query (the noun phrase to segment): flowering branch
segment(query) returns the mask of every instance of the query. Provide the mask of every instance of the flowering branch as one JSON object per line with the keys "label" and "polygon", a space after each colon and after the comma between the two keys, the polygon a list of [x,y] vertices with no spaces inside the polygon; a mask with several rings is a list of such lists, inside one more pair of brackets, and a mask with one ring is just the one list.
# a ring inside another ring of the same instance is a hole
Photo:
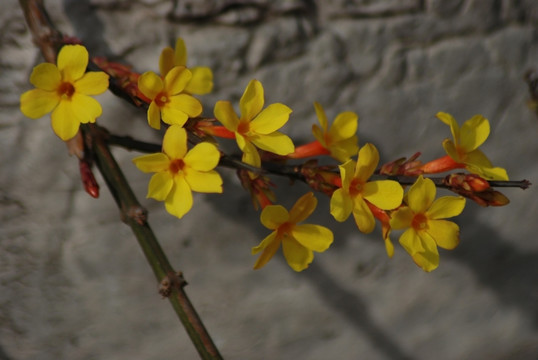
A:
{"label": "flowering branch", "polygon": [[[187,283],[180,272],[175,271],[168,260],[147,221],[147,212],[139,203],[104,140],[109,135],[104,133],[100,128],[92,124],[82,124],[81,129],[84,138],[81,165],[86,171],[90,171],[87,165],[88,154],[91,153],[120,210],[122,220],[132,229],[157,279],[161,285],[159,292],[169,299],[198,352],[203,359],[220,359],[221,355],[209,335],[183,288]],[[61,43],[63,38],[50,21],[41,0],[19,0],[29,27],[46,60],[50,63],[54,63],[56,59],[56,51]]]}

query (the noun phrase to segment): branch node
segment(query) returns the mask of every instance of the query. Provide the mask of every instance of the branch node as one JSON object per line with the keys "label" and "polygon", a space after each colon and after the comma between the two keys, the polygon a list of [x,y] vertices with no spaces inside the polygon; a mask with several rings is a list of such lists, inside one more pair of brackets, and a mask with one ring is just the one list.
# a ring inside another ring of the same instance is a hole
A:
{"label": "branch node", "polygon": [[188,284],[186,280],[185,280],[181,271],[176,273],[170,272],[164,277],[160,283],[159,290],[159,294],[164,298],[168,298],[171,294],[173,289],[175,288],[179,290]]}
{"label": "branch node", "polygon": [[126,222],[127,219],[131,219],[135,221],[137,224],[142,225],[146,224],[148,216],[148,213],[146,209],[139,205],[132,205],[126,210],[128,211],[122,211],[122,222]]}

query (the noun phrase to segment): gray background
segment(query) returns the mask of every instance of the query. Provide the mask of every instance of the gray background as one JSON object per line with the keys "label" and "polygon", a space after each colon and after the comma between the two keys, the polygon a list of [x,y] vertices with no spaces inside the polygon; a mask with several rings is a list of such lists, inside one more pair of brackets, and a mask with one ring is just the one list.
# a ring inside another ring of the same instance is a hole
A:
{"label": "gray background", "polygon": [[[529,96],[523,76],[527,69],[538,66],[538,3],[534,0],[463,0],[301,1],[297,0],[191,1],[55,1],[45,1],[52,17],[63,32],[80,37],[94,55],[110,55],[133,64],[138,71],[157,70],[159,51],[181,34],[189,48],[189,65],[210,65],[215,75],[215,92],[201,99],[210,117],[214,103],[222,98],[237,102],[250,78],[260,79],[266,91],[266,103],[283,102],[295,110],[285,131],[301,141],[311,140],[310,127],[316,121],[312,102],[321,102],[331,120],[342,110],[359,113],[359,143],[375,142],[384,162],[422,150],[424,161],[443,155],[441,141],[450,134],[448,128],[433,116],[439,111],[451,112],[460,123],[480,112],[491,121],[492,132],[483,149],[496,165],[505,167],[512,179],[538,179],[538,118],[525,106]],[[317,255],[311,268],[298,274],[288,268],[280,253],[261,271],[250,270],[255,261],[249,249],[267,234],[232,171],[223,169],[224,195],[196,195],[193,210],[180,221],[166,214],[162,203],[144,199],[149,176],[136,171],[130,160],[136,153],[114,150],[141,201],[150,210],[150,222],[175,267],[183,271],[190,284],[186,289],[225,358],[233,359],[536,359],[538,355],[538,295],[537,188],[505,190],[512,203],[504,208],[482,208],[470,202],[457,221],[462,228],[461,245],[453,251],[441,251],[441,266],[430,275],[421,271],[398,244],[394,258],[388,260],[378,229],[370,236],[360,234],[351,220],[339,225],[328,214],[328,199],[320,195],[318,209],[311,220],[333,228],[336,240],[328,252]],[[51,132],[49,119],[29,120],[18,111],[18,96],[29,88],[28,75],[40,59],[15,0],[3,0],[0,15],[0,240],[0,359],[189,359],[198,357],[167,301],[159,298],[154,278],[130,230],[122,222],[104,182],[99,200],[91,199],[81,188],[76,159],[68,156],[64,144]],[[148,128],[144,116],[108,93],[99,97],[105,111],[98,122],[113,131],[159,142],[160,134]],[[306,191],[306,186],[277,179],[279,200],[288,206]]]}

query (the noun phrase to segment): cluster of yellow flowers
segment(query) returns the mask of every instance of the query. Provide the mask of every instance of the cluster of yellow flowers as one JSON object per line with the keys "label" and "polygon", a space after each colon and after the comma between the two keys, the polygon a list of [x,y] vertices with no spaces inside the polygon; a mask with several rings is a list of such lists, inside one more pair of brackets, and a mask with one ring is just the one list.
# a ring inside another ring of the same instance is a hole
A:
{"label": "cluster of yellow flowers", "polygon": [[[447,196],[436,199],[436,187],[433,181],[420,175],[405,195],[401,184],[393,180],[371,180],[379,164],[379,152],[373,144],[368,143],[359,148],[357,135],[358,117],[353,111],[338,114],[331,126],[320,103],[313,103],[319,124],[312,127],[314,142],[296,148],[288,136],[279,131],[288,121],[292,110],[282,103],[271,104],[264,108],[264,89],[259,81],[251,80],[239,101],[239,116],[229,101],[218,101],[214,108],[215,119],[222,124],[219,131],[234,139],[242,153],[242,161],[257,169],[262,167],[261,151],[292,159],[328,154],[339,162],[339,171],[330,200],[330,212],[336,221],[343,222],[352,214],[358,229],[364,233],[373,232],[377,219],[381,221],[388,256],[392,257],[394,250],[390,237],[391,230],[403,230],[398,241],[424,271],[434,270],[440,262],[437,247],[453,250],[459,243],[459,225],[445,219],[459,215],[466,204],[462,196]],[[201,102],[193,96],[207,94],[213,89],[213,74],[208,67],[187,68],[187,52],[183,39],[178,39],[175,49],[168,47],[162,51],[159,62],[160,75],[150,71],[138,76],[137,86],[141,98],[148,103],[147,120],[151,128],[160,129],[161,121],[169,125],[164,135],[161,152],[137,157],[132,161],[143,172],[154,173],[149,181],[147,197],[164,202],[169,213],[181,219],[193,206],[193,192],[222,193],[222,179],[216,169],[222,154],[215,143],[199,142],[189,150],[188,131],[183,127],[189,119],[199,117],[203,111]],[[35,119],[51,112],[52,129],[63,140],[69,140],[77,134],[81,123],[95,122],[102,112],[100,104],[88,95],[102,94],[108,87],[109,75],[103,72],[86,72],[89,59],[87,50],[82,45],[65,45],[58,54],[57,64],[43,63],[34,68],[29,80],[36,88],[21,95],[21,111],[27,116]],[[261,268],[270,260],[282,244],[283,252],[289,266],[296,271],[303,271],[313,261],[313,253],[326,251],[333,241],[333,233],[328,228],[313,224],[300,224],[310,216],[317,206],[317,200],[311,191],[298,199],[289,212],[282,205],[264,205],[260,218],[263,225],[272,231],[260,244],[252,249],[253,254],[261,253],[253,268]],[[488,137],[490,129],[488,120],[478,115],[465,122],[461,128],[450,114],[438,113],[438,118],[450,127],[453,137],[442,142],[447,156],[419,166],[420,174],[429,174],[463,168],[486,179],[508,180],[505,169],[495,167],[478,148]],[[209,126],[206,133],[215,135],[219,126]],[[249,172],[250,179],[255,179],[259,174]]]}

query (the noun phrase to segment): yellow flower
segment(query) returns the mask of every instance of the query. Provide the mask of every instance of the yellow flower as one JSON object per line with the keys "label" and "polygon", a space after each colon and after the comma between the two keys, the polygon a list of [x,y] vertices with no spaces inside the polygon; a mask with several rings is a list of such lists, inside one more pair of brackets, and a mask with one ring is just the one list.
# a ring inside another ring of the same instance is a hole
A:
{"label": "yellow flower", "polygon": [[269,235],[257,246],[252,248],[252,255],[262,252],[254,265],[254,269],[258,269],[264,266],[274,255],[282,243],[283,252],[289,266],[296,271],[301,271],[307,268],[309,264],[313,261],[313,251],[320,252],[327,250],[333,241],[333,235],[332,231],[325,227],[319,225],[307,224],[297,225],[306,219],[313,212],[317,204],[317,200],[311,191],[301,197],[295,204],[289,212],[281,205],[269,205],[264,208],[261,214],[260,220],[265,227],[274,231]]}
{"label": "yellow flower", "polygon": [[189,117],[195,117],[201,114],[202,110],[202,106],[199,100],[188,94],[184,93],[186,84],[191,80],[192,76],[191,72],[183,66],[176,66],[169,71],[163,79],[153,72],[149,71],[141,75],[138,80],[138,86],[140,91],[151,100],[147,114],[148,124],[153,128],[160,129],[160,122],[161,118],[165,123],[183,126]]}
{"label": "yellow flower", "polygon": [[185,129],[178,125],[172,125],[166,131],[163,141],[163,152],[145,155],[132,159],[136,166],[143,172],[155,172],[149,183],[147,197],[160,201],[165,201],[166,210],[171,214],[179,218],[183,216],[191,209],[193,202],[192,191],[206,193],[222,193],[222,180],[219,174],[213,170],[219,162],[220,154],[215,145],[205,142],[197,144],[188,152],[187,145],[187,134]]}
{"label": "yellow flower", "polygon": [[39,118],[52,111],[51,122],[54,132],[64,141],[73,138],[77,133],[81,123],[93,123],[102,113],[101,105],[88,95],[99,95],[108,89],[108,75],[103,72],[86,72],[89,57],[87,49],[80,45],[64,45],[57,56],[57,64],[45,63],[39,64],[34,68],[30,77],[30,81],[36,88],[22,94],[20,100],[20,109],[24,115],[33,119]]}
{"label": "yellow flower", "polygon": [[484,153],[477,148],[483,144],[489,135],[490,131],[490,125],[488,120],[481,115],[475,115],[464,123],[460,129],[455,119],[449,113],[440,112],[436,115],[441,121],[450,126],[453,140],[447,139],[443,140],[443,146],[446,152],[455,162],[464,164],[466,169],[472,173],[477,174],[486,179],[495,180],[508,180],[508,176],[505,169],[498,167],[494,167]]}
{"label": "yellow flower", "polygon": [[[187,59],[187,50],[184,42],[182,38],[178,38],[175,47],[175,51],[170,47],[164,48],[159,59],[159,65],[161,76],[165,77],[168,72],[175,66],[182,66],[186,67]],[[213,87],[213,75],[211,69],[207,67],[193,67],[189,69],[192,73],[192,78],[187,83],[184,91],[191,94],[203,95],[211,92]]]}
{"label": "yellow flower", "polygon": [[430,272],[439,266],[439,254],[436,246],[446,249],[453,249],[459,244],[459,228],[456,223],[442,219],[457,216],[462,212],[465,205],[465,197],[446,196],[434,200],[436,195],[436,187],[432,180],[420,176],[408,191],[407,198],[408,206],[403,206],[391,214],[390,226],[394,230],[406,229],[400,237],[399,242],[412,257],[416,264],[425,271]]}
{"label": "yellow flower", "polygon": [[328,121],[324,110],[320,104],[315,101],[314,106],[321,128],[315,123],[312,128],[313,134],[320,144],[329,151],[332,157],[342,162],[349,160],[351,156],[356,155],[359,149],[358,144],[358,139],[356,135],[358,124],[358,116],[352,112],[344,112],[339,114],[335,119],[332,125],[328,128]]}
{"label": "yellow flower", "polygon": [[253,166],[260,167],[261,161],[257,148],[280,155],[288,155],[294,151],[294,146],[292,140],[287,136],[277,131],[289,120],[289,114],[293,111],[288,107],[279,103],[272,104],[262,110],[264,103],[264,93],[262,85],[258,80],[251,80],[240,100],[240,107],[241,117],[238,118],[230,102],[226,101],[218,101],[215,106],[214,110],[215,116],[227,129],[235,133],[236,142],[243,153],[243,161]]}
{"label": "yellow flower", "polygon": [[342,187],[336,190],[333,194],[330,201],[330,212],[337,221],[342,222],[346,220],[352,212],[359,230],[364,233],[368,233],[372,232],[375,226],[375,219],[367,203],[368,202],[383,210],[388,210],[396,208],[401,204],[403,196],[403,188],[397,181],[387,180],[367,181],[373,174],[379,162],[379,155],[375,146],[369,143],[359,150],[357,162],[350,160],[339,166],[342,182]]}

